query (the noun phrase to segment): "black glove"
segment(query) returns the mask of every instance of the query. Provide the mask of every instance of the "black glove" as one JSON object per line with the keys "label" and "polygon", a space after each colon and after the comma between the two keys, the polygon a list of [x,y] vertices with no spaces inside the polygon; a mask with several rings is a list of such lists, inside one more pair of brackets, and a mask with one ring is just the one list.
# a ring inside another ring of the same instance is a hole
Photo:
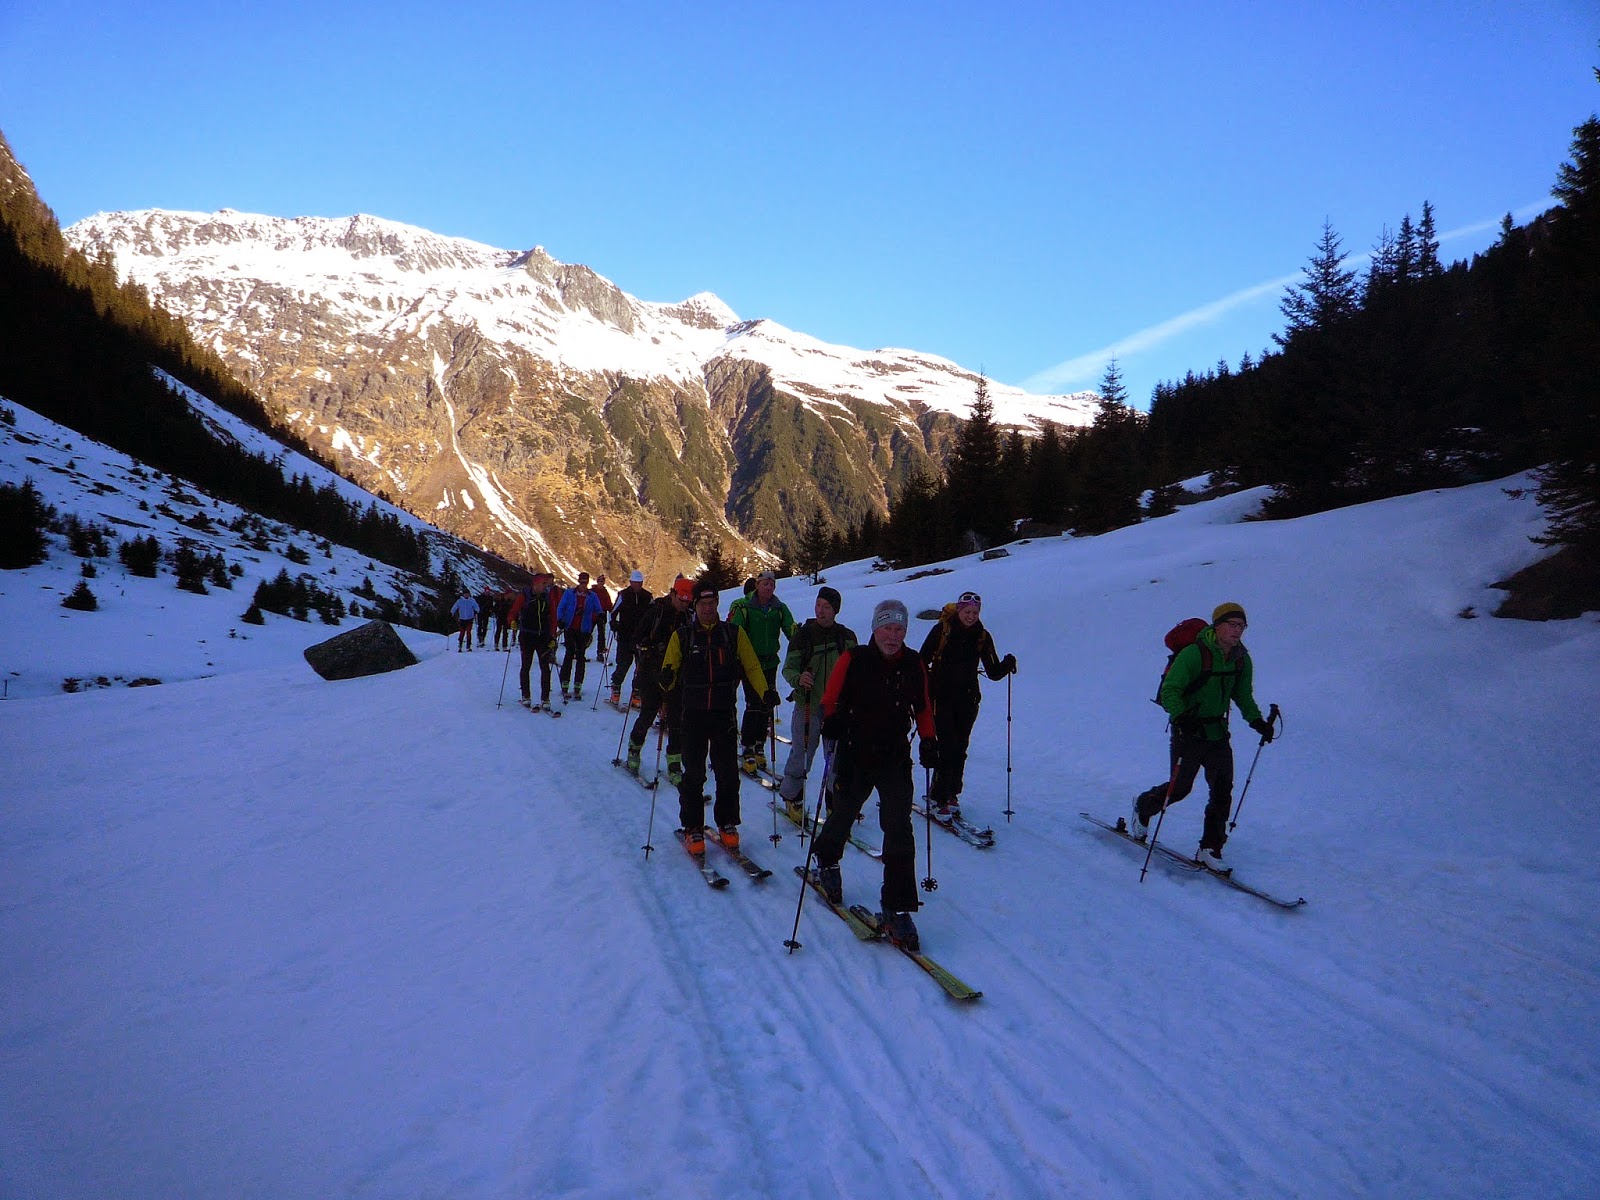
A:
{"label": "black glove", "polygon": [[1274,737],[1274,727],[1264,719],[1259,718],[1250,722],[1250,728],[1260,735],[1263,744],[1270,743]]}
{"label": "black glove", "polygon": [[1001,661],[1001,671],[1002,677],[1015,674],[1017,670],[1017,663],[1014,655],[1008,653]]}
{"label": "black glove", "polygon": [[925,737],[919,741],[919,762],[922,767],[932,769],[938,769],[939,752],[937,738]]}
{"label": "black glove", "polygon": [[770,710],[774,710],[780,705],[780,697],[776,690],[768,688],[762,696],[762,702],[763,706]]}
{"label": "black glove", "polygon": [[676,670],[669,668],[663,668],[659,673],[658,678],[658,682],[662,691],[670,691],[675,686],[676,678]]}
{"label": "black glove", "polygon": [[821,727],[821,734],[824,739],[835,742],[840,741],[846,734],[846,722],[842,714],[837,712],[824,718]]}

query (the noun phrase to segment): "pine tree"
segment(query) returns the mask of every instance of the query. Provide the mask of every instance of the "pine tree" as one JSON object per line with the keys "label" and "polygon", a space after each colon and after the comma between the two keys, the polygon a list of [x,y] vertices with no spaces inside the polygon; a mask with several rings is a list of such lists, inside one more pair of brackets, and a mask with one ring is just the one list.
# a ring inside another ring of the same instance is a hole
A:
{"label": "pine tree", "polygon": [[726,553],[720,542],[712,541],[705,551],[705,565],[699,577],[699,583],[703,586],[715,587],[720,590],[736,587],[740,582],[740,574],[737,563],[733,562]]}
{"label": "pine tree", "polygon": [[98,611],[98,600],[84,579],[80,579],[76,587],[61,603],[62,607],[87,612]]}
{"label": "pine tree", "polygon": [[813,584],[817,583],[821,571],[827,562],[835,540],[828,522],[820,507],[815,510],[801,533],[799,544],[794,555],[794,565],[802,573],[808,576]]}
{"label": "pine tree", "polygon": [[1439,276],[1443,271],[1438,255],[1439,247],[1433,210],[1431,202],[1423,201],[1421,218],[1418,224],[1416,244],[1417,256],[1417,276],[1422,279],[1430,279]]}
{"label": "pine tree", "polygon": [[1285,333],[1273,337],[1278,345],[1287,348],[1297,337],[1314,332],[1328,332],[1352,316],[1359,307],[1355,272],[1345,267],[1341,240],[1329,221],[1325,221],[1316,252],[1303,270],[1306,279],[1288,289],[1279,306],[1287,322]]}
{"label": "pine tree", "polygon": [[1551,239],[1555,253],[1550,325],[1556,338],[1547,357],[1545,402],[1542,406],[1549,460],[1538,474],[1538,498],[1551,520],[1542,542],[1579,548],[1593,560],[1600,559],[1600,384],[1600,349],[1593,331],[1600,326],[1600,200],[1600,119],[1592,116],[1574,130],[1570,162],[1561,164],[1552,192],[1558,202]]}
{"label": "pine tree", "polygon": [[985,378],[980,377],[969,418],[963,422],[955,442],[949,466],[947,492],[958,524],[977,533],[986,546],[1009,540],[1010,516],[1006,490],[1002,483],[1000,432],[993,419],[993,407]]}
{"label": "pine tree", "polygon": [[0,569],[20,569],[45,561],[48,556],[45,529],[52,516],[52,509],[44,503],[31,478],[25,478],[20,485],[0,483]]}
{"label": "pine tree", "polygon": [[1108,364],[1100,384],[1098,413],[1091,427],[1077,439],[1080,461],[1074,523],[1080,533],[1100,533],[1139,521],[1139,498],[1144,486],[1141,465],[1142,420],[1129,406],[1119,367],[1114,357]]}

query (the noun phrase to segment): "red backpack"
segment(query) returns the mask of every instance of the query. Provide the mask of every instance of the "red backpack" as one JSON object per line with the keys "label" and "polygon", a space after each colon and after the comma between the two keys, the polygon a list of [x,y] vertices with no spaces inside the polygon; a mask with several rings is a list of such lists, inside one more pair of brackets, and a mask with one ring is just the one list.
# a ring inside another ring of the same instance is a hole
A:
{"label": "red backpack", "polygon": [[[1169,653],[1167,660],[1160,677],[1156,696],[1152,697],[1153,702],[1160,704],[1159,694],[1166,677],[1179,652],[1186,647],[1197,643],[1198,635],[1211,624],[1198,616],[1179,621],[1165,636],[1164,641]],[[1199,689],[1212,675],[1211,655],[1207,646],[1202,643],[1199,647],[1202,671],[1184,691],[1185,699]]]}

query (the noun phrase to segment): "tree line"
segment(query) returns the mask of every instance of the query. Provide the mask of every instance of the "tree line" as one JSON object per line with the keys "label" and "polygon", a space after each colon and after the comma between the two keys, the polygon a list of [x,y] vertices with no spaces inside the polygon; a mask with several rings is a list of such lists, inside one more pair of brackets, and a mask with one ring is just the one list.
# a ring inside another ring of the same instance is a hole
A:
{"label": "tree line", "polygon": [[1173,510],[1180,480],[1208,474],[1216,487],[1272,486],[1268,516],[1293,516],[1427,488],[1489,479],[1536,467],[1539,499],[1551,522],[1546,541],[1600,561],[1600,117],[1575,128],[1570,161],[1560,165],[1552,193],[1558,204],[1523,227],[1505,217],[1496,243],[1470,261],[1442,264],[1432,204],[1379,234],[1364,272],[1354,268],[1332,223],[1325,223],[1302,277],[1281,299],[1285,327],[1261,355],[1155,387],[1148,416],[1131,407],[1114,359],[1101,382],[1099,410],[1090,426],[1069,429],[1047,423],[1033,438],[997,428],[982,380],[942,478],[912,479],[893,502],[887,521],[871,516],[852,530],[833,530],[818,512],[791,557],[796,568],[814,573],[825,562],[875,555],[902,565],[933,561],[1013,538],[1022,519],[1093,535]]}

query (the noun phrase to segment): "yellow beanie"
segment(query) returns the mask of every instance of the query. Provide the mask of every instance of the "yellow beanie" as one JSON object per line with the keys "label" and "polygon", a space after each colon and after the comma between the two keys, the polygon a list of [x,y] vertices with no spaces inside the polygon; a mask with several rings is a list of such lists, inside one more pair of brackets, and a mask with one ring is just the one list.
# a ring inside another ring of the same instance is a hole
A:
{"label": "yellow beanie", "polygon": [[1225,602],[1214,609],[1212,617],[1212,625],[1216,624],[1235,615],[1248,623],[1248,619],[1242,606],[1233,602]]}

